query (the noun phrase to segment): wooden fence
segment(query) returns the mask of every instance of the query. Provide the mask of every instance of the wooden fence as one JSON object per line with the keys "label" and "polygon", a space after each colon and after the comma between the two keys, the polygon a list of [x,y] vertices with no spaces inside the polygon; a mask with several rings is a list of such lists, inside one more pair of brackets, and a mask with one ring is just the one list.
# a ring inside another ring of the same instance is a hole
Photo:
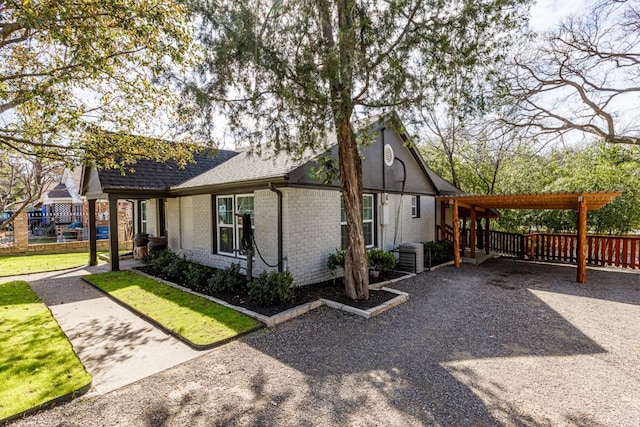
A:
{"label": "wooden fence", "polygon": [[[614,266],[633,269],[640,268],[640,236],[615,236],[587,235],[587,263],[591,265],[604,266]],[[575,263],[577,259],[577,239],[576,235],[558,234],[532,234],[526,236],[527,257],[531,259],[551,261],[559,261]]]}
{"label": "wooden fence", "polygon": [[[535,233],[526,235],[496,231],[489,231],[489,249],[494,252],[523,259],[577,263],[577,236],[572,234]],[[613,266],[633,269],[640,268],[640,236],[619,236],[587,235],[587,264],[598,266]],[[460,229],[460,248],[469,247],[470,237],[470,229]],[[453,229],[447,225],[445,234],[448,241],[453,241]]]}

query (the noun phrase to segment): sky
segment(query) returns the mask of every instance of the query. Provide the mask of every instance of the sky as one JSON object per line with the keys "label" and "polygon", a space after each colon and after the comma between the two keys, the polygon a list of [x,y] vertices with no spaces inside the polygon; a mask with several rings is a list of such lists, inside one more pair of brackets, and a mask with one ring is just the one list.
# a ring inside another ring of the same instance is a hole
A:
{"label": "sky", "polygon": [[538,0],[531,8],[531,16],[530,25],[531,29],[539,32],[544,31],[559,23],[561,19],[570,14],[578,12],[583,9],[593,2],[582,0]]}

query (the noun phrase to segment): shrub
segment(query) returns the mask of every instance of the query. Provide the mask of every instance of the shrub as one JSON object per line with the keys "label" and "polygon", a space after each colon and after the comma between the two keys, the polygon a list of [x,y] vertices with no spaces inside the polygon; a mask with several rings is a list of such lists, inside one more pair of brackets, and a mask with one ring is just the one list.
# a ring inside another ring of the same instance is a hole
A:
{"label": "shrub", "polygon": [[327,266],[331,271],[335,271],[339,267],[344,268],[345,264],[345,260],[346,250],[340,250],[336,249],[335,253],[329,254],[327,261]]}
{"label": "shrub", "polygon": [[169,265],[173,263],[178,256],[169,249],[166,249],[161,251],[157,252],[148,253],[142,260],[142,262],[150,267],[154,272],[154,274],[159,274],[166,275],[165,268]]}
{"label": "shrub", "polygon": [[208,286],[213,292],[238,291],[243,290],[246,285],[246,279],[240,272],[240,264],[231,264],[230,266],[224,269],[215,271],[215,272],[208,280]]}
{"label": "shrub", "polygon": [[211,277],[212,269],[209,267],[200,264],[194,263],[189,263],[188,267],[184,274],[188,283],[187,282],[187,287],[198,292],[202,293],[206,292],[208,279]]}
{"label": "shrub", "polygon": [[431,257],[432,263],[436,264],[445,262],[453,259],[453,244],[447,241],[443,241],[433,242],[435,241],[427,242],[423,242],[425,260],[428,259],[429,248],[431,251]]}
{"label": "shrub", "polygon": [[292,286],[293,279],[289,272],[262,272],[251,284],[249,288],[249,296],[257,303],[263,305],[268,305],[277,304],[291,300],[294,295]]}
{"label": "shrub", "polygon": [[174,256],[169,263],[162,267],[163,272],[169,280],[175,282],[179,283],[183,283],[187,281],[187,272],[191,263],[183,256],[174,255]]}
{"label": "shrub", "polygon": [[375,248],[367,251],[368,263],[370,268],[376,268],[380,270],[394,270],[397,261],[393,253],[384,251],[380,249]]}

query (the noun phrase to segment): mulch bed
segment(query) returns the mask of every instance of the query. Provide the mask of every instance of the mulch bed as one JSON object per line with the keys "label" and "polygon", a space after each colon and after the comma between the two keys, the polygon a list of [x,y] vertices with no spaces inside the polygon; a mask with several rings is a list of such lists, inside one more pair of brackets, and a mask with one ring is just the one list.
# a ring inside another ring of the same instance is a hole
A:
{"label": "mulch bed", "polygon": [[[368,300],[361,300],[355,301],[347,297],[344,291],[344,284],[341,278],[295,288],[295,294],[293,299],[286,303],[268,306],[263,306],[252,301],[246,293],[242,294],[226,292],[213,292],[209,289],[197,291],[221,300],[233,305],[245,308],[266,316],[271,316],[297,306],[323,298],[364,310],[375,307],[397,296],[396,294],[380,290],[370,290]],[[380,277],[371,281],[372,284],[403,276],[405,273],[391,272],[382,272]],[[143,266],[135,269],[166,280],[168,278],[156,275],[151,267]],[[183,287],[191,288],[188,283],[177,283]]]}

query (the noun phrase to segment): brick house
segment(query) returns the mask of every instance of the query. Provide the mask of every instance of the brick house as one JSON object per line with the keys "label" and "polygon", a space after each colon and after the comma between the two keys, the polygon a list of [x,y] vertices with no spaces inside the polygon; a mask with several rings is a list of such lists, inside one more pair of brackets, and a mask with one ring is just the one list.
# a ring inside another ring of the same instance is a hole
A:
{"label": "brick house", "polygon": [[[337,178],[326,183],[315,175],[321,158],[337,159],[337,143],[328,141],[325,149],[314,152],[308,151],[295,158],[284,153],[271,153],[266,148],[261,156],[219,149],[214,158],[204,153],[196,156],[196,162],[180,169],[173,164],[142,161],[131,167],[135,170],[122,176],[119,171],[102,171],[86,168],[83,177],[82,194],[90,200],[100,198],[137,200],[134,223],[135,230],[168,237],[168,247],[194,261],[220,269],[235,263],[246,264],[246,258],[241,250],[242,220],[237,214],[250,214],[257,252],[253,268],[255,274],[276,268],[289,270],[298,286],[328,279],[332,276],[326,266],[327,256],[344,245],[346,227],[341,205],[340,187]],[[426,166],[418,151],[408,143],[406,136],[395,131],[384,118],[359,132],[368,132],[368,144],[362,147],[363,167],[363,223],[367,247],[389,250],[396,248],[402,243],[438,240],[437,223],[442,212],[435,197],[439,195],[462,194],[459,190],[438,176]],[[111,267],[118,268],[117,261]]]}

